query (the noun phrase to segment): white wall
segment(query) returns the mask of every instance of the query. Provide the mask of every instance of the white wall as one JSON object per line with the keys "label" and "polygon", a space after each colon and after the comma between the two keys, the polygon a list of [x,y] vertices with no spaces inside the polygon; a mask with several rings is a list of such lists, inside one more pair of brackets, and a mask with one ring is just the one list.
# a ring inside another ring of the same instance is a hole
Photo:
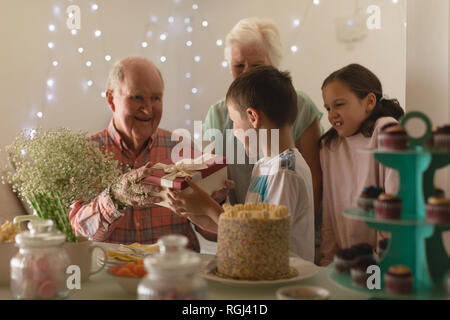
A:
{"label": "white wall", "polygon": [[[323,79],[333,71],[349,63],[358,62],[372,69],[380,78],[388,95],[398,98],[403,106],[405,98],[406,2],[401,0],[396,5],[390,0],[376,0],[381,9],[381,29],[367,32],[367,38],[350,46],[336,41],[336,18],[351,17],[355,12],[364,14],[367,7],[375,2],[371,0],[321,0],[318,6],[312,4],[312,0],[226,0],[197,0],[198,9],[193,11],[191,0],[96,0],[100,10],[93,12],[89,7],[95,0],[38,0],[1,0],[0,38],[2,42],[0,53],[0,95],[2,99],[0,106],[0,149],[10,143],[21,129],[35,127],[63,127],[91,132],[106,128],[111,115],[109,109],[101,94],[109,70],[115,60],[130,55],[142,55],[154,60],[164,76],[166,85],[162,126],[167,129],[186,128],[193,131],[193,120],[203,120],[210,105],[224,96],[232,79],[228,69],[222,67],[223,47],[216,46],[216,40],[223,39],[236,22],[245,17],[256,16],[272,18],[279,27],[285,49],[285,58],[280,68],[291,71],[296,87],[309,94],[320,110],[324,112],[320,89]],[[67,30],[65,10],[71,3],[81,7],[81,30],[75,37]],[[93,81],[93,87],[82,88],[87,79]],[[46,82],[51,77],[55,82],[53,88],[48,88]],[[290,51],[291,45],[298,45],[300,49],[296,54]],[[301,19],[299,28],[292,26],[295,17]],[[163,42],[158,35],[167,31],[168,38]],[[54,100],[49,102],[45,99],[48,93],[54,94]],[[101,37],[95,38],[93,32],[98,29],[102,31]],[[47,27],[53,23],[57,30],[51,33]],[[326,116],[321,120],[324,127],[329,128]],[[188,24],[194,28],[192,34],[185,31]],[[164,64],[158,60],[163,54],[168,59]],[[140,44],[144,40],[148,41],[148,48],[142,48]],[[208,20],[208,28],[201,27],[202,20]],[[199,63],[193,62],[196,54],[202,58]],[[189,39],[194,43],[190,48],[184,45]],[[47,45],[51,40],[56,47],[50,50]],[[104,59],[106,54],[112,55],[112,60],[108,62]],[[168,16],[174,16],[174,24],[168,23]],[[190,91],[195,86],[200,92],[195,95]],[[189,80],[184,77],[187,71],[193,75]],[[79,47],[84,47],[83,55],[76,52]],[[43,112],[42,120],[36,117],[38,111]],[[87,68],[85,63],[92,60],[92,68]],[[185,110],[184,104],[191,104],[191,110]],[[59,62],[58,68],[51,65],[54,60]],[[150,39],[146,35],[147,31],[153,31]],[[183,22],[186,17],[190,18],[190,24]],[[59,7],[59,14],[54,12],[55,6]],[[152,23],[151,16],[158,18]],[[185,123],[190,119],[191,125]]]}
{"label": "white wall", "polygon": [[[405,3],[393,4],[391,0],[377,1],[382,9],[382,29],[368,32],[368,37],[350,48],[336,41],[335,18],[353,15],[356,2],[363,11],[374,1],[322,0],[317,7],[309,0],[292,0],[276,1],[280,6],[274,6],[274,1],[246,0],[200,0],[198,10],[191,9],[192,1],[142,0],[123,1],[119,0],[97,1],[100,10],[92,12],[89,7],[92,1],[71,1],[81,7],[82,19],[81,32],[73,37],[65,25],[64,10],[70,4],[66,1],[44,0],[35,1],[21,0],[3,0],[0,27],[4,50],[0,51],[2,66],[0,85],[3,101],[1,108],[3,116],[1,121],[9,126],[2,129],[1,145],[8,143],[20,128],[31,126],[55,127],[60,126],[91,131],[99,130],[105,127],[110,117],[106,102],[100,97],[108,71],[115,59],[130,55],[144,55],[157,62],[166,80],[165,111],[161,126],[170,129],[187,126],[185,120],[203,120],[209,106],[224,95],[232,79],[228,70],[222,67],[223,49],[215,44],[217,39],[223,39],[232,26],[243,17],[252,16],[271,17],[280,28],[286,53],[282,68],[292,72],[296,87],[308,93],[318,106],[322,105],[320,87],[323,80],[329,73],[351,62],[359,62],[374,70],[381,78],[387,93],[404,101],[405,61],[405,31],[403,27],[405,16]],[[46,81],[49,77],[55,79],[53,102],[46,102]],[[153,32],[146,50],[139,46],[148,30]],[[93,88],[82,89],[82,81],[94,80]],[[185,16],[191,19],[192,33],[186,32]],[[301,27],[294,28],[292,22],[294,18],[301,18]],[[59,5],[61,13],[58,17],[52,12],[53,5]],[[158,35],[167,31],[168,40],[160,41]],[[97,28],[103,32],[101,38],[95,38],[93,33]],[[301,48],[295,55],[289,49],[294,44]],[[49,32],[48,26],[52,22],[56,27],[56,33]],[[52,51],[46,46],[50,40],[56,44]],[[206,29],[200,26],[205,18],[210,23]],[[164,64],[157,60],[163,54],[168,58]],[[34,116],[40,110],[45,116],[40,120]],[[112,55],[112,61],[106,62],[103,57],[107,54]],[[191,94],[192,87],[199,88],[199,95]],[[200,64],[193,61],[195,54],[201,57]],[[60,65],[55,68],[50,65],[55,58]],[[193,106],[189,112],[184,109],[186,102]],[[84,66],[87,60],[94,62],[91,68]],[[167,23],[170,15],[176,19],[173,24]],[[81,45],[85,50],[82,55],[76,51]],[[184,77],[186,71],[192,74],[191,80]],[[188,39],[194,43],[190,48],[185,45]],[[156,23],[150,22],[153,15],[159,19]]]}
{"label": "white wall", "polygon": [[[407,56],[406,81],[406,111],[418,110],[423,112],[429,116],[434,125],[442,125],[450,122],[449,103],[449,14],[450,7],[448,0],[408,0]],[[435,185],[445,189],[446,193],[450,195],[450,185],[448,181],[448,168],[438,171],[435,177]]]}
{"label": "white wall", "polygon": [[[435,125],[450,123],[449,100],[449,65],[450,57],[449,53],[450,37],[450,6],[448,0],[408,0],[407,58],[406,79],[406,107],[407,111],[416,110],[421,111],[427,114]],[[450,181],[449,169],[443,169],[436,172],[434,184],[446,190],[447,197],[450,193]],[[446,232],[443,236],[447,251],[450,255],[450,232]]]}

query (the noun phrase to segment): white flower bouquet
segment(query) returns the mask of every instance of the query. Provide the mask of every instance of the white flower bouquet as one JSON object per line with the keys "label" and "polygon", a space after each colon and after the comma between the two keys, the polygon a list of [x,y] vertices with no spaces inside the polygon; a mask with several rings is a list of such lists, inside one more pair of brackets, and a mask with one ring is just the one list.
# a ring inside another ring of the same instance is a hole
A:
{"label": "white flower bouquet", "polygon": [[112,154],[100,149],[97,143],[89,139],[88,133],[74,133],[65,128],[58,129],[45,131],[41,129],[25,130],[21,132],[7,149],[9,163],[2,178],[12,185],[14,191],[33,208],[38,216],[47,219],[52,219],[59,230],[66,233],[67,241],[72,242],[76,240],[68,218],[68,211],[72,203],[77,200],[89,201],[106,188],[116,183],[121,174],[118,164]]}

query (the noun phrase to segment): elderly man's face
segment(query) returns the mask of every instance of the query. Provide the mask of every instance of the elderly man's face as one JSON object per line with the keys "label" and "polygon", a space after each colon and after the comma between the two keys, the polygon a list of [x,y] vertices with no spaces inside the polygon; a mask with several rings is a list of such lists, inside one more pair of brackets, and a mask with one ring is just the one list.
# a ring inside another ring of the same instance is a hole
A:
{"label": "elderly man's face", "polygon": [[269,58],[268,58],[264,49],[261,45],[247,44],[242,44],[238,42],[233,42],[231,45],[231,61],[230,66],[233,77],[234,80],[242,73],[247,71],[252,68],[262,65],[271,65]]}
{"label": "elderly man's face", "polygon": [[127,143],[131,143],[135,146],[140,145],[155,133],[162,117],[163,83],[155,67],[148,65],[140,65],[137,64],[124,67],[124,80],[113,92],[112,102],[109,103],[113,113],[114,124]]}

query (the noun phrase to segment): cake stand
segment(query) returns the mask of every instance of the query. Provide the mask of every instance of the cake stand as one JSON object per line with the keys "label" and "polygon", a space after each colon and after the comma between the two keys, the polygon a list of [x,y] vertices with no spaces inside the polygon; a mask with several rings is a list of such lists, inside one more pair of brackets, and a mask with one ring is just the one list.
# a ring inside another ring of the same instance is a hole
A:
{"label": "cake stand", "polygon": [[[408,121],[414,118],[418,118],[425,122],[427,128],[424,136],[420,138],[408,137],[409,150],[399,151],[362,150],[372,153],[377,161],[385,166],[397,170],[399,174],[399,190],[397,196],[402,199],[402,212],[401,219],[393,220],[383,220],[376,217],[374,211],[363,211],[359,209],[349,209],[342,212],[346,217],[363,221],[372,229],[391,233],[389,245],[383,256],[378,262],[381,273],[381,289],[360,288],[353,285],[351,276],[347,274],[339,274],[332,268],[329,273],[330,279],[340,286],[344,288],[366,294],[377,299],[448,299],[448,294],[444,287],[444,278],[450,267],[450,259],[445,249],[442,235],[445,231],[450,230],[450,225],[438,225],[427,222],[425,211],[425,199],[433,195],[434,187],[433,179],[436,171],[450,164],[450,153],[441,153],[423,147],[425,143],[431,136],[431,122],[424,114],[417,112],[410,112],[399,121],[404,127]],[[389,293],[385,290],[384,275],[390,267],[398,264],[410,267],[414,281],[414,289],[412,293],[407,295],[398,295]]]}

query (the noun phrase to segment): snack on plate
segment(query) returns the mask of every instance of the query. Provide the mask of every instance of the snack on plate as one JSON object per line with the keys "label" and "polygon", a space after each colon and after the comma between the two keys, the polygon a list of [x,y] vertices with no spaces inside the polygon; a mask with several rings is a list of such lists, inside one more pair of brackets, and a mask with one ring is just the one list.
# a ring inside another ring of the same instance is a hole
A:
{"label": "snack on plate", "polygon": [[147,272],[143,264],[143,259],[140,259],[135,262],[132,262],[115,266],[110,268],[108,272],[111,274],[116,276],[129,277],[141,278],[147,275]]}
{"label": "snack on plate", "polygon": [[139,252],[134,251],[131,249],[124,246],[120,246],[116,249],[108,249],[108,258],[117,260],[125,262],[136,262],[143,258],[144,256],[155,252],[159,252],[159,246],[155,244],[156,245],[142,245],[138,243],[133,243],[128,246],[138,250]]}
{"label": "snack on plate", "polygon": [[14,224],[14,223],[10,221],[7,221],[1,225],[0,228],[0,243],[11,243],[15,241],[15,236],[21,232],[20,227],[18,224]]}

